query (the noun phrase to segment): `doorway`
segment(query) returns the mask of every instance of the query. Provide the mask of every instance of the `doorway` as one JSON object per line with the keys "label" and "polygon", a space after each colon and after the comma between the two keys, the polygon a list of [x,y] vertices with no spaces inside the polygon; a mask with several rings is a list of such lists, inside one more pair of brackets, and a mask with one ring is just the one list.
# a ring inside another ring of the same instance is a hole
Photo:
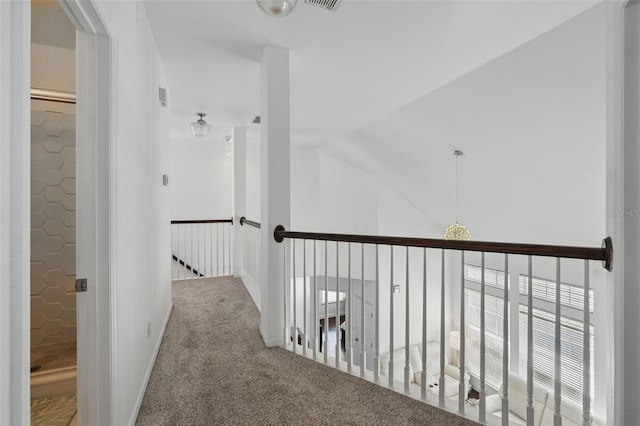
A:
{"label": "doorway", "polygon": [[31,425],[77,424],[77,320],[75,282],[76,278],[76,179],[75,56],[75,28],[57,2],[37,0],[32,3],[31,26],[31,140],[30,148],[31,244],[30,267],[31,271],[30,294],[30,353]]}

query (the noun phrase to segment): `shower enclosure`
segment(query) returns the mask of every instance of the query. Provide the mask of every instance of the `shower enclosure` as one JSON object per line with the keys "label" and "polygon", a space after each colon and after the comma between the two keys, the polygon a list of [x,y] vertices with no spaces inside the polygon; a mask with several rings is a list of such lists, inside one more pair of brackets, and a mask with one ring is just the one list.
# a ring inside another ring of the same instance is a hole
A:
{"label": "shower enclosure", "polygon": [[76,393],[76,295],[75,290],[76,268],[76,195],[75,175],[76,167],[75,144],[75,95],[68,93],[32,90],[31,150],[31,346],[32,398]]}

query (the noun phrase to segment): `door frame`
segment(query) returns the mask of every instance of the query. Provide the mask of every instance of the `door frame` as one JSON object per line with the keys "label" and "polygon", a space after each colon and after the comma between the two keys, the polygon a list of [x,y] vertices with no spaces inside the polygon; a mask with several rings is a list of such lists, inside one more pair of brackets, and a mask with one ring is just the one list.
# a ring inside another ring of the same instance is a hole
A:
{"label": "door frame", "polygon": [[78,353],[77,374],[78,424],[110,424],[115,417],[113,372],[114,368],[112,325],[113,320],[111,298],[115,265],[113,263],[113,204],[111,164],[115,164],[112,138],[114,85],[112,37],[94,2],[77,0],[57,0],[76,28],[76,120],[77,124],[76,145],[76,219],[77,244],[82,250],[76,250],[76,272],[78,277],[86,278],[88,282],[88,291],[77,294]]}
{"label": "door frame", "polygon": [[0,406],[0,424],[29,424],[30,414],[30,216],[30,30],[31,2],[0,2],[0,200],[0,294]]}
{"label": "door frame", "polygon": [[[115,386],[113,380],[113,309],[111,298],[115,266],[113,262],[114,209],[112,165],[115,153],[112,149],[113,103],[114,95],[112,38],[95,4],[85,0],[58,0],[62,7],[77,29],[77,140],[81,141],[77,146],[77,244],[83,248],[76,253],[77,275],[88,279],[88,291],[78,295],[78,424],[110,424],[116,409],[112,403]],[[0,354],[0,424],[30,424],[30,130],[31,4],[27,1],[0,1],[0,145],[0,195],[3,201],[0,210]]]}

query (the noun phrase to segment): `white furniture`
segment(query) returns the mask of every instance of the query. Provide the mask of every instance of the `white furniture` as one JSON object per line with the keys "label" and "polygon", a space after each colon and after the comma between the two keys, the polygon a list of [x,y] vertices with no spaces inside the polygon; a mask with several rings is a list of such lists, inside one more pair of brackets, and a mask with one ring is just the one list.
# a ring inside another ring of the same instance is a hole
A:
{"label": "white furniture", "polygon": [[[346,293],[341,291],[338,296],[336,291],[328,290],[327,293],[327,318],[333,318],[340,314],[340,316],[345,315]],[[325,313],[325,290],[318,290],[318,300],[319,304],[318,309],[318,319],[324,319]]]}
{"label": "white furniture", "polygon": [[[509,421],[511,424],[526,425],[527,411],[527,388],[526,379],[510,373],[508,388],[509,412]],[[533,426],[554,426],[554,394],[545,388],[534,383],[533,392],[534,420]],[[571,401],[563,399],[561,403],[562,426],[577,426],[582,425],[582,407]],[[486,401],[486,412],[498,417],[502,417],[502,400],[500,395],[489,395]],[[602,420],[592,418],[590,424],[595,425],[605,425]]]}
{"label": "white furniture", "polygon": [[[432,341],[427,343],[427,363],[426,367],[427,377],[427,391],[439,395],[440,360],[440,341]],[[409,368],[410,386],[412,390],[418,394],[420,394],[422,374],[422,343],[409,346]],[[445,380],[444,387],[445,397],[457,400],[459,391],[460,370],[456,367],[448,363],[448,358],[445,353]],[[404,347],[393,351],[393,375],[396,389],[402,389],[404,385],[405,375],[405,368],[406,352]],[[380,360],[380,375],[388,377],[390,356],[386,353],[381,355]],[[469,381],[470,377],[466,373],[465,380],[465,390],[464,400],[468,399],[466,393],[469,388]]]}

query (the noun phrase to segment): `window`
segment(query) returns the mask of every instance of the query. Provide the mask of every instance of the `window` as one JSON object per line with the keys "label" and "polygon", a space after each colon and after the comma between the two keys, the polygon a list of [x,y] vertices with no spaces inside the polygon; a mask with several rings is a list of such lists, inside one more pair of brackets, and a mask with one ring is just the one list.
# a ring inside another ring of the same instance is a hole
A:
{"label": "window", "polygon": [[[487,384],[497,390],[501,385],[503,364],[502,354],[503,350],[503,303],[502,294],[504,286],[504,272],[495,269],[485,268],[485,347],[486,351],[485,378]],[[465,303],[465,318],[467,325],[466,331],[468,335],[468,346],[466,350],[466,366],[474,376],[480,377],[480,335],[481,301],[480,284],[482,279],[480,266],[465,265],[466,294]]]}
{"label": "window", "polygon": [[[582,405],[582,392],[584,367],[583,362],[583,323],[582,319],[584,300],[584,291],[581,287],[561,282],[561,304],[572,309],[564,309],[566,315],[562,316],[560,329],[561,341],[561,375],[562,397]],[[543,303],[539,304],[543,309],[536,307],[536,302],[541,301],[555,302],[555,282],[532,277],[532,286],[534,301],[533,314],[533,357],[534,377],[535,381],[552,390],[554,389],[555,367],[555,314]],[[527,365],[527,343],[528,308],[525,304],[519,306],[519,353],[521,371],[526,371]],[[589,328],[590,338],[590,393],[593,402],[594,392],[594,328],[591,324]],[[528,289],[528,276],[520,276],[520,294],[527,295]],[[590,310],[593,311],[593,291],[590,291]]]}
{"label": "window", "polygon": [[[561,338],[561,375],[562,397],[582,405],[583,363],[583,320],[584,292],[583,287],[567,283],[560,283],[560,290],[562,313],[560,328]],[[533,309],[533,358],[534,380],[550,390],[554,390],[555,366],[555,312],[556,282],[535,277],[532,279]],[[504,286],[505,277],[504,272],[496,269],[485,268],[485,327],[486,359],[485,376],[487,385],[498,390],[502,383],[503,354]],[[480,369],[480,285],[482,278],[482,269],[478,266],[465,264],[465,309],[466,331],[468,335],[466,357],[466,366],[474,376],[479,377]],[[527,319],[528,307],[524,304],[517,304],[508,308],[518,309],[519,322],[516,333],[519,353],[520,371],[525,374],[527,367]],[[594,326],[589,325],[591,362],[590,383],[592,401],[594,394]],[[522,301],[528,294],[528,276],[520,275],[518,286]],[[589,296],[589,311],[593,312],[594,294],[591,290]]]}
{"label": "window", "polygon": [[[503,345],[503,302],[501,298],[485,295],[485,340],[486,356],[485,379],[487,384],[497,390],[502,382],[502,373],[503,363],[502,359]],[[467,322],[468,344],[465,353],[467,367],[474,376],[480,377],[480,291],[466,289],[466,307],[465,318]]]}

